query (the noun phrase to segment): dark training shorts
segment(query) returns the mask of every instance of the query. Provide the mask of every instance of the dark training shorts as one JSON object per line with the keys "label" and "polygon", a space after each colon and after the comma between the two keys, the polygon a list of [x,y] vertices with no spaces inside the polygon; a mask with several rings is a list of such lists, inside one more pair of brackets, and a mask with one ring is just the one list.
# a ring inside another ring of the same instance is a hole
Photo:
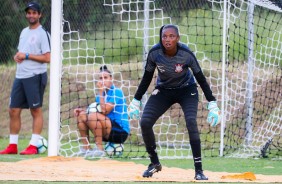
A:
{"label": "dark training shorts", "polygon": [[112,129],[109,136],[108,140],[104,139],[102,140],[106,142],[119,143],[124,143],[126,140],[128,136],[128,133],[121,128],[119,124],[112,120],[111,121],[112,125]]}
{"label": "dark training shorts", "polygon": [[21,108],[25,109],[30,108],[35,108],[42,107],[43,101],[43,97],[45,89],[47,82],[47,73],[45,72],[46,73],[36,75],[32,77],[23,79],[17,79],[17,77],[14,81],[10,98],[10,108]]}

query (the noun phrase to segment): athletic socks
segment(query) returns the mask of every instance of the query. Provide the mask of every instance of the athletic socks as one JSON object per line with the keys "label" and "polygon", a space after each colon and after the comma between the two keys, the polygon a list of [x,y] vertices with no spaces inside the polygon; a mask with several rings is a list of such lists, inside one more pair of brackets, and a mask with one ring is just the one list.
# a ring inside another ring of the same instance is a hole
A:
{"label": "athletic socks", "polygon": [[192,151],[194,162],[195,169],[196,171],[201,170],[202,172],[202,166],[201,151],[201,147],[200,140],[198,141],[191,141],[190,143]]}
{"label": "athletic socks", "polygon": [[16,144],[17,146],[18,143],[18,139],[19,135],[17,134],[10,134],[10,144]]}
{"label": "athletic socks", "polygon": [[151,161],[151,163],[155,164],[159,164],[160,163],[159,160],[156,149],[156,145],[152,146],[146,147],[146,149],[149,155],[149,157]]}
{"label": "athletic socks", "polygon": [[195,170],[198,171],[198,170],[202,171],[202,162],[201,157],[196,157],[195,159],[194,157],[194,162]]}
{"label": "athletic socks", "polygon": [[[39,140],[41,136],[38,134],[32,134],[31,140],[30,141],[30,145],[37,146],[38,140]],[[18,144],[18,140],[19,136],[18,134],[10,134],[10,144],[16,144],[16,145]]]}
{"label": "athletic socks", "polygon": [[38,142],[38,140],[39,140],[41,136],[38,134],[32,134],[31,140],[30,141],[30,145],[37,146]]}

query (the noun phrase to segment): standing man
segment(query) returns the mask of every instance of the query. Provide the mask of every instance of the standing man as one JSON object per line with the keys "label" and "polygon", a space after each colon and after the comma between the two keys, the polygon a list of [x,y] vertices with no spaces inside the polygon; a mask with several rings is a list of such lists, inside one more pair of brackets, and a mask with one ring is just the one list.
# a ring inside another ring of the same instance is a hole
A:
{"label": "standing man", "polygon": [[14,60],[17,64],[16,76],[13,85],[10,98],[9,114],[10,118],[10,143],[6,149],[0,151],[0,154],[17,154],[18,150],[17,146],[19,133],[21,128],[21,113],[22,109],[29,109],[33,118],[33,128],[30,142],[27,148],[20,152],[21,155],[30,155],[38,153],[36,146],[40,136],[43,126],[43,116],[42,109],[43,97],[47,81],[47,63],[50,63],[50,35],[42,26],[39,21],[41,17],[41,9],[40,5],[34,2],[30,2],[25,9],[26,16],[29,26],[23,29],[20,36],[18,48],[18,52],[14,55]]}

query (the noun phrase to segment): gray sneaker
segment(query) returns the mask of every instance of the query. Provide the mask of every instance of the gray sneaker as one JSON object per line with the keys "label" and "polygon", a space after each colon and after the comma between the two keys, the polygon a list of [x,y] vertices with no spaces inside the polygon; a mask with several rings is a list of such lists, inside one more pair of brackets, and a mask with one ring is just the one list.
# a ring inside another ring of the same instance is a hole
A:
{"label": "gray sneaker", "polygon": [[90,154],[88,153],[94,151],[94,149],[85,149],[81,147],[77,153],[75,154],[78,156],[87,156],[85,155]]}
{"label": "gray sneaker", "polygon": [[87,152],[85,156],[87,157],[100,158],[106,156],[105,152],[101,150],[97,149],[90,151]]}

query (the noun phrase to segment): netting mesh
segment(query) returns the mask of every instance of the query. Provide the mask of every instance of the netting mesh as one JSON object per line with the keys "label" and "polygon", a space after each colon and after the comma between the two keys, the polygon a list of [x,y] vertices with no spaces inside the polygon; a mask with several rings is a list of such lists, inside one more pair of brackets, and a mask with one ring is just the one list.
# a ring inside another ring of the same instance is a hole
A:
{"label": "netting mesh", "polygon": [[[255,5],[252,14],[252,20],[249,16],[250,2],[246,1],[228,1],[227,30],[227,50],[225,62],[226,67],[222,69],[223,9],[223,1],[217,0],[202,1],[204,0],[185,1],[151,0],[147,1],[127,0],[102,0],[77,2],[70,0],[64,0],[63,7],[64,20],[62,53],[63,63],[62,67],[61,104],[61,119],[60,154],[67,156],[75,156],[81,145],[81,138],[77,129],[76,119],[73,115],[73,109],[77,107],[84,107],[94,101],[96,92],[97,71],[102,64],[106,64],[113,73],[114,82],[116,86],[122,89],[126,97],[127,103],[133,98],[143,73],[146,55],[150,47],[159,41],[159,30],[162,25],[170,23],[175,24],[179,27],[182,42],[186,43],[196,55],[215,96],[220,104],[224,94],[225,113],[224,155],[244,157],[266,155],[281,156],[281,100],[282,83],[281,78],[281,9],[277,4],[266,1],[250,1]],[[182,110],[179,105],[175,104],[158,120],[154,127],[158,151],[161,158],[185,158],[191,156],[189,141]],[[202,142],[203,156],[218,156],[220,145],[220,127],[210,128],[206,122],[207,112],[206,106],[207,102],[200,89],[200,97],[197,120]],[[131,133],[124,145],[123,157],[142,157],[146,156],[138,121],[131,120]],[[144,105],[155,84],[155,78],[143,99]],[[93,135],[91,135],[90,144],[94,146]],[[226,73],[226,78],[222,79],[222,72]],[[224,80],[224,93],[222,95],[222,86]]]}

